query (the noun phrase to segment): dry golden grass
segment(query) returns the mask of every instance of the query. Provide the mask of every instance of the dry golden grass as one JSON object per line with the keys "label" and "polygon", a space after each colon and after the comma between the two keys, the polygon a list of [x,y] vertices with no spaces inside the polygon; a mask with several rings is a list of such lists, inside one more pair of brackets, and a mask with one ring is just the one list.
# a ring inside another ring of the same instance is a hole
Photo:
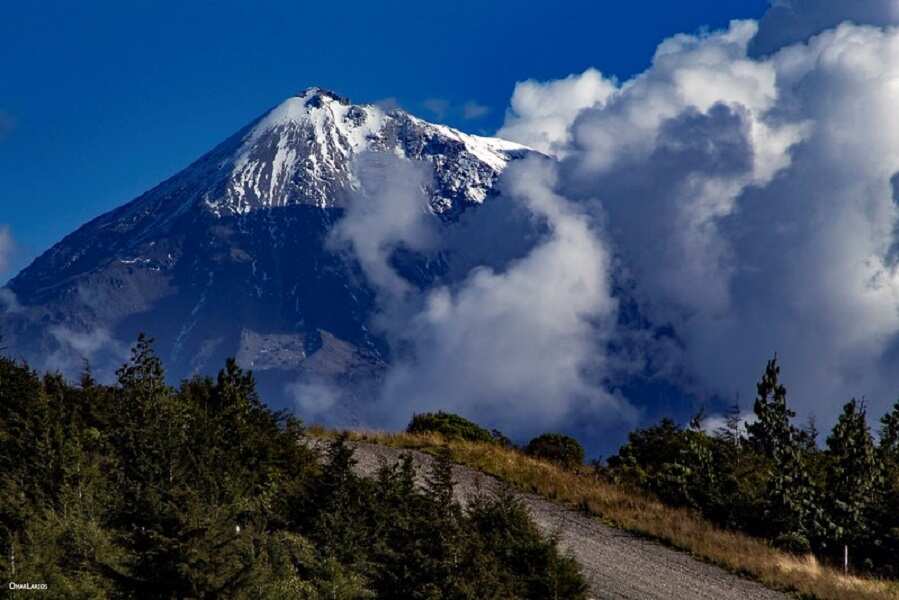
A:
{"label": "dry golden grass", "polygon": [[[449,448],[455,461],[501,479],[520,489],[590,512],[609,525],[643,535],[689,553],[695,557],[756,580],[772,588],[792,592],[801,597],[826,600],[899,599],[899,583],[844,575],[839,571],[819,563],[812,556],[798,557],[778,551],[762,540],[718,528],[691,511],[669,507],[645,494],[599,480],[586,473],[567,471],[549,463],[531,458],[518,451],[493,445],[445,439],[438,434],[415,435],[372,432],[350,432],[351,439],[428,452],[444,447]],[[320,437],[335,435],[321,428],[309,432]]]}

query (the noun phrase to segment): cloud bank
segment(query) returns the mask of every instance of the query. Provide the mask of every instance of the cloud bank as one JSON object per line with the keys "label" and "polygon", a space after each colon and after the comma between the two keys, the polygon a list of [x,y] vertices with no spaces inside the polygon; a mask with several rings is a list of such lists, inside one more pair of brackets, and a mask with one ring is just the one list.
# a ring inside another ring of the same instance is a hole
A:
{"label": "cloud bank", "polygon": [[[899,185],[899,30],[891,28],[894,2],[777,2],[762,22],[734,21],[726,30],[674,36],[661,42],[647,70],[621,83],[593,69],[550,82],[524,81],[516,86],[499,135],[531,146],[552,158],[533,158],[510,166],[502,176],[499,195],[452,226],[435,228],[423,192],[429,176],[422,166],[400,159],[363,157],[358,167],[361,191],[337,229],[334,243],[352,252],[381,301],[375,324],[389,341],[393,359],[367,420],[390,426],[403,425],[412,411],[451,409],[521,437],[548,429],[582,428],[589,423],[632,423],[642,418],[650,401],[625,391],[633,374],[673,385],[683,395],[719,407],[750,397],[766,361],[777,351],[792,403],[802,418],[814,413],[828,427],[849,397],[865,396],[873,415],[887,410],[899,388],[899,245],[897,238]],[[427,285],[414,284],[397,266],[396,252],[408,248],[444,269]],[[323,409],[336,404],[328,391],[315,394],[310,402]]]}
{"label": "cloud bank", "polygon": [[600,385],[598,375],[606,370],[603,343],[615,327],[616,302],[610,294],[610,260],[587,216],[555,192],[555,167],[547,161],[534,159],[508,167],[503,194],[515,200],[546,228],[543,236],[526,255],[498,269],[482,266],[474,269],[457,285],[440,286],[427,293],[420,311],[406,322],[401,339],[406,350],[388,374],[382,393],[382,406],[388,405],[399,426],[413,410],[452,410],[503,427],[512,434],[531,434],[543,428],[561,424],[576,413],[612,416],[616,419],[633,419],[633,411],[626,402]]}
{"label": "cloud bank", "polygon": [[[360,155],[355,164],[360,191],[349,199],[346,214],[333,231],[332,248],[349,251],[378,297],[378,312],[371,325],[389,341],[393,363],[378,385],[377,399],[365,408],[364,422],[391,427],[404,426],[414,411],[449,409],[517,435],[535,434],[548,426],[561,426],[575,414],[604,415],[618,422],[636,420],[636,411],[619,395],[601,383],[611,366],[604,347],[617,326],[617,302],[611,294],[611,261],[592,217],[556,193],[557,175],[555,161],[536,157],[509,167],[501,182],[501,195],[456,223],[437,227],[438,218],[430,212],[426,190],[431,181],[428,166],[387,154]],[[336,384],[300,381],[288,388],[303,413],[320,415],[345,404]],[[395,260],[399,251],[417,251],[423,265],[438,264],[436,281],[424,286],[415,269],[404,273]]]}
{"label": "cloud bank", "polygon": [[[695,394],[733,398],[736,392],[750,390],[767,357],[779,352],[793,403],[829,421],[851,396],[866,396],[874,414],[884,411],[899,389],[899,281],[896,237],[899,158],[899,122],[894,115],[899,95],[899,31],[845,23],[759,59],[749,53],[759,30],[754,22],[743,21],[711,34],[674,36],[660,44],[649,70],[618,86],[603,98],[571,115],[563,86],[570,88],[582,77],[598,89],[595,71],[553,82],[527,82],[528,95],[543,102],[527,110],[566,125],[549,149],[561,160],[560,191],[605,220],[610,235],[608,252],[621,257],[621,274],[633,283],[629,292],[652,324],[671,327],[680,343],[680,362]],[[514,100],[503,133],[523,143],[546,135],[547,128],[538,120],[527,129]]]}

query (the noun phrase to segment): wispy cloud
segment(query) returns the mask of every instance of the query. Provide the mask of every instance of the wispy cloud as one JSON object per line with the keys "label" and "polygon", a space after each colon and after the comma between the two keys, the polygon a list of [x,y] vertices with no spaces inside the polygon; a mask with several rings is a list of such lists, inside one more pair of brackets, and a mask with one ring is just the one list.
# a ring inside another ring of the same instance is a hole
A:
{"label": "wispy cloud", "polygon": [[0,315],[7,313],[17,313],[22,311],[22,307],[18,301],[17,297],[11,289],[5,287],[0,289]]}
{"label": "wispy cloud", "polygon": [[447,116],[449,112],[451,104],[448,100],[439,98],[428,98],[422,102],[422,104],[426,110],[430,112],[436,119],[441,120]]}
{"label": "wispy cloud", "polygon": [[480,119],[490,113],[490,107],[482,104],[473,99],[467,101],[461,104],[457,104],[446,99],[440,98],[429,98],[422,102],[422,106],[437,120],[441,121],[453,117],[468,120],[473,120]]}
{"label": "wispy cloud", "polygon": [[467,120],[472,120],[481,118],[489,114],[490,110],[488,106],[480,104],[476,101],[470,100],[463,105],[463,117]]}
{"label": "wispy cloud", "polygon": [[395,303],[411,290],[409,283],[397,274],[390,263],[391,256],[400,245],[415,249],[425,249],[433,243],[436,218],[430,213],[424,192],[432,177],[431,168],[428,164],[401,159],[391,154],[368,152],[358,156],[354,163],[354,175],[361,184],[361,190],[350,199],[345,216],[332,231],[329,241],[331,248],[347,248],[356,256],[372,284],[387,295],[390,302]]}
{"label": "wispy cloud", "polygon": [[756,422],[758,417],[751,411],[749,412],[741,412],[735,415],[715,414],[707,417],[700,423],[702,431],[710,435],[716,435],[729,428],[729,419],[733,417],[736,430],[734,433],[744,437],[748,435],[748,426]]}
{"label": "wispy cloud", "polygon": [[287,394],[294,402],[296,409],[306,418],[321,420],[337,409],[344,392],[338,385],[322,380],[309,381],[301,380],[296,382],[289,383],[286,387]]}
{"label": "wispy cloud", "polygon": [[397,98],[395,97],[387,97],[375,101],[372,103],[387,112],[394,110],[402,108]]}
{"label": "wispy cloud", "polygon": [[10,227],[6,225],[0,225],[0,275],[7,271],[10,266],[12,260],[12,256],[15,248],[15,242]]}
{"label": "wispy cloud", "polygon": [[75,377],[81,372],[86,364],[90,364],[98,381],[109,382],[114,380],[115,370],[129,358],[129,346],[115,338],[111,331],[103,326],[90,329],[77,329],[64,325],[57,325],[49,328],[48,332],[57,344],[56,348],[44,357],[42,368],[48,371],[57,371],[69,377]]}

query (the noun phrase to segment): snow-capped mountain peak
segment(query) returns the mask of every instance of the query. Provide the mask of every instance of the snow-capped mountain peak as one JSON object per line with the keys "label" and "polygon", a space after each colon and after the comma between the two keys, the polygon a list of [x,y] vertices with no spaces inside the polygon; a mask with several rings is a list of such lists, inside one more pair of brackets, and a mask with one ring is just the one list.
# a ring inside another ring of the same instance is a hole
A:
{"label": "snow-capped mountain peak", "polygon": [[[530,149],[502,140],[469,135],[446,126],[433,124],[401,111],[356,103],[322,88],[309,88],[277,105],[180,172],[125,205],[92,220],[47,251],[9,283],[8,292],[15,295],[18,310],[0,316],[4,340],[19,355],[52,369],[85,351],[89,341],[106,350],[89,352],[92,359],[114,367],[121,358],[122,340],[134,339],[138,328],[151,332],[179,378],[210,369],[232,355],[259,373],[268,373],[270,388],[283,393],[284,380],[300,372],[347,381],[379,369],[386,357],[383,341],[368,327],[375,299],[351,257],[330,248],[327,242],[348,195],[359,183],[354,178],[354,158],[363,152],[387,152],[432,164],[434,173],[427,190],[431,208],[451,228],[459,213],[486,200],[509,161],[530,154]],[[420,263],[406,256],[411,274],[423,284],[442,269],[440,261]]]}
{"label": "snow-capped mountain peak", "polygon": [[352,160],[358,153],[366,151],[392,152],[404,157],[431,162],[435,167],[435,182],[430,192],[432,210],[441,214],[461,210],[465,204],[482,202],[508,162],[529,152],[528,148],[504,140],[468,135],[446,126],[432,124],[400,110],[385,111],[373,104],[353,104],[347,99],[327,90],[312,87],[284,101],[255,122],[241,138],[238,147],[220,162],[226,180],[203,199],[206,205],[215,215],[244,214],[253,210],[296,204],[310,204],[324,208],[339,205],[344,192],[352,187]]}

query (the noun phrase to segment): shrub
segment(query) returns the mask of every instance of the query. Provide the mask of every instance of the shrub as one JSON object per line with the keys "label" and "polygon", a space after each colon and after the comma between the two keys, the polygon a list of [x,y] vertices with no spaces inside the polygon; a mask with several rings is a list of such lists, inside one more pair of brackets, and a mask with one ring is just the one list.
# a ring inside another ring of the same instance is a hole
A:
{"label": "shrub", "polygon": [[435,413],[426,413],[414,415],[407,428],[407,433],[416,434],[433,432],[442,434],[446,438],[489,443],[495,443],[496,439],[488,430],[460,416],[442,411]]}
{"label": "shrub", "polygon": [[511,439],[506,436],[500,431],[494,428],[491,432],[491,436],[494,443],[502,447],[507,448],[513,448],[515,447]]}
{"label": "shrub", "polygon": [[799,533],[785,533],[777,537],[774,541],[774,546],[784,551],[797,555],[805,555],[811,552],[811,545],[807,537]]}
{"label": "shrub", "polygon": [[530,441],[524,451],[529,455],[558,463],[564,467],[569,468],[583,464],[585,453],[584,449],[577,440],[569,436],[557,433],[546,433]]}

